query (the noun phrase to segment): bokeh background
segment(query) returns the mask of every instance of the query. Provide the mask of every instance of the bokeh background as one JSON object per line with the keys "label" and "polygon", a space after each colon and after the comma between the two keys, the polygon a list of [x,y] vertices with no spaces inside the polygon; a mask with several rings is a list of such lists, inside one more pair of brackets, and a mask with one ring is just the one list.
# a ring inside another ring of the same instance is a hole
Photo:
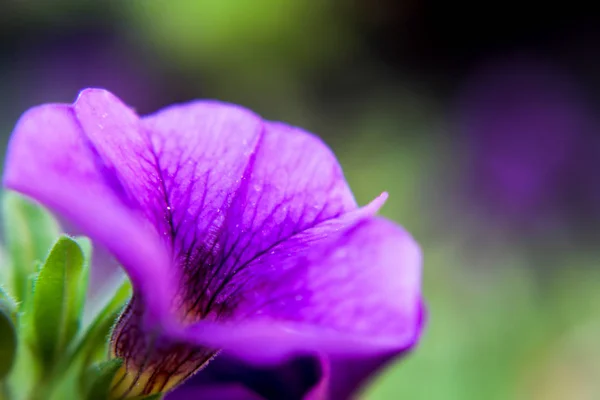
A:
{"label": "bokeh background", "polygon": [[424,289],[429,309],[429,323],[419,350],[379,375],[362,395],[366,399],[535,399],[600,399],[600,120],[600,18],[572,2],[529,4],[525,2],[476,3],[411,0],[185,0],[104,2],[4,0],[0,8],[0,133],[2,149],[19,115],[30,106],[46,102],[71,102],[82,87],[106,87],[144,114],[174,102],[208,97],[243,104],[266,117],[305,127],[321,136],[336,152],[361,205],[386,190],[391,196],[382,213],[412,231],[425,250]]}

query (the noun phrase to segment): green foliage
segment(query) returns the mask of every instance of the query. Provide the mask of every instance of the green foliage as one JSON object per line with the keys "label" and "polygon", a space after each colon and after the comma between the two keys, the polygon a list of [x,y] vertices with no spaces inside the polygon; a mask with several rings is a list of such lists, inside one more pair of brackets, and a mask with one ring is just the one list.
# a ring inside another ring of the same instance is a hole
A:
{"label": "green foliage", "polygon": [[58,236],[58,225],[42,208],[14,194],[7,194],[4,199],[4,217],[10,260],[0,291],[0,399],[23,400],[106,399],[111,379],[120,364],[120,360],[108,360],[107,344],[111,329],[124,306],[131,296],[131,285],[126,279],[115,289],[113,295],[92,316],[87,318],[90,322],[82,327],[84,308],[86,300],[92,250],[91,242],[83,237]]}
{"label": "green foliage", "polygon": [[74,296],[74,310],[77,315],[83,315],[86,299],[89,281],[89,275],[91,267],[92,247],[92,242],[86,237],[80,236],[74,238],[77,243],[78,244],[83,256],[83,263],[79,280],[79,287]]}
{"label": "green foliage", "polygon": [[34,290],[33,320],[35,332],[35,346],[42,360],[46,367],[54,363],[58,355],[64,351],[77,331],[82,310],[81,297],[81,284],[84,261],[83,253],[76,241],[63,235],[55,244],[40,271]]}
{"label": "green foliage", "polygon": [[94,319],[86,329],[80,339],[79,344],[76,350],[76,356],[81,358],[85,364],[92,361],[100,349],[104,354],[106,351],[107,338],[116,320],[121,313],[126,303],[131,296],[132,290],[129,280],[124,280],[111,298],[97,314]]}
{"label": "green foliage", "polygon": [[106,400],[109,396],[109,392],[110,386],[116,373],[122,365],[123,363],[121,359],[112,359],[93,366],[93,370],[88,373],[91,378],[91,383],[85,397],[86,400]]}
{"label": "green foliage", "polygon": [[349,34],[339,19],[335,19],[335,9],[329,0],[255,0],[251,2],[243,0],[175,0],[167,3],[155,2],[132,2],[127,4],[134,27],[141,29],[149,41],[162,51],[166,50],[184,66],[190,66],[228,67],[238,75],[244,72],[238,66],[243,65],[245,70],[270,67],[273,63],[286,63],[286,70],[301,70],[337,57],[346,50],[343,39]]}
{"label": "green foliage", "polygon": [[15,312],[17,307],[15,302],[13,298],[0,286],[0,310],[2,310],[8,314],[12,316]]}
{"label": "green foliage", "polygon": [[44,260],[49,249],[59,234],[59,226],[55,219],[43,208],[17,194],[10,192],[5,192],[3,199],[4,230],[6,245],[12,266],[10,270],[9,277],[5,278],[5,284],[17,301],[23,301],[28,290],[27,285],[27,278],[30,273],[35,272],[35,262]]}
{"label": "green foliage", "polygon": [[13,365],[16,353],[17,339],[14,325],[10,315],[0,308],[0,381],[2,381],[10,371]]}

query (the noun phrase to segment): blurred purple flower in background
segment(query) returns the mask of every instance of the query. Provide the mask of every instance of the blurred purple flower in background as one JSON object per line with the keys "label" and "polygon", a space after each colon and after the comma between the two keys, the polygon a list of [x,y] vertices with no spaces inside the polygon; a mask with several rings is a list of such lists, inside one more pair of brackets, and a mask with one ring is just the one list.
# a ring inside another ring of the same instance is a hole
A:
{"label": "blurred purple flower in background", "polygon": [[[73,105],[53,104],[33,108],[21,118],[10,141],[4,180],[5,185],[44,203],[112,253],[128,273],[135,289],[134,297],[114,329],[112,346],[114,355],[126,359],[115,383],[114,394],[121,398],[171,389],[202,368],[223,348],[226,357],[211,364],[180,390],[195,391],[220,389],[237,392],[247,389],[267,398],[346,398],[381,364],[413,347],[420,336],[423,316],[420,283],[420,250],[410,235],[392,222],[374,216],[385,200],[385,195],[359,209],[332,152],[317,138],[301,129],[266,121],[244,108],[213,101],[200,101],[173,106],[141,119],[108,91],[93,89],[83,91]],[[261,387],[259,376],[272,376]]]}
{"label": "blurred purple flower in background", "polygon": [[137,110],[153,110],[163,105],[173,96],[172,91],[178,80],[171,76],[166,77],[159,63],[148,63],[148,56],[141,46],[133,46],[112,29],[92,23],[38,36],[33,40],[29,38],[23,39],[23,45],[16,48],[5,60],[11,66],[7,74],[0,76],[0,86],[5,94],[4,99],[9,99],[0,110],[1,115],[6,113],[5,120],[12,120],[25,108],[38,104],[54,101],[70,102],[74,94],[83,87],[100,87],[117,92],[124,93],[124,101],[136,105]]}
{"label": "blurred purple flower in background", "polygon": [[600,148],[592,127],[584,99],[569,74],[543,62],[524,57],[487,63],[478,69],[470,78],[460,94],[458,114],[458,128],[463,135],[466,155],[463,167],[471,205],[475,204],[483,208],[487,217],[491,217],[495,224],[531,231],[552,228],[582,211],[582,199],[586,199],[584,213],[590,222],[600,209],[597,196],[592,200],[600,187],[600,182],[595,172]]}

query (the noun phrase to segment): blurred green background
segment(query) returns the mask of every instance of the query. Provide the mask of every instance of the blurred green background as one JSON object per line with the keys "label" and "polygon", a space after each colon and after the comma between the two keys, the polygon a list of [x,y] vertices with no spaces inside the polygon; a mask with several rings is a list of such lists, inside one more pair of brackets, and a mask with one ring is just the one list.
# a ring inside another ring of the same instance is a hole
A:
{"label": "blurred green background", "polygon": [[106,87],[144,114],[168,104],[198,98],[212,98],[243,104],[269,119],[282,120],[317,133],[333,148],[361,205],[387,190],[391,197],[381,213],[407,227],[421,244],[424,252],[424,288],[430,319],[420,347],[408,358],[384,371],[365,391],[364,399],[600,399],[600,250],[597,244],[600,231],[600,135],[597,115],[600,87],[599,18],[573,3],[544,4],[543,9],[520,2],[487,3],[377,0],[194,0],[98,2],[68,1],[43,2],[6,0],[0,13],[0,123],[3,150],[15,121],[24,110],[42,102],[72,102],[81,87]]}

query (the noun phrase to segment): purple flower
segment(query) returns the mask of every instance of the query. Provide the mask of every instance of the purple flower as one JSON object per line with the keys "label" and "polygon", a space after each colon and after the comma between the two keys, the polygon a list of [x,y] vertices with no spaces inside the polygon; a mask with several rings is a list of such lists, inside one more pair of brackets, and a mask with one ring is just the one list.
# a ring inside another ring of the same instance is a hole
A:
{"label": "purple flower", "polygon": [[470,78],[460,95],[457,113],[459,128],[464,135],[465,153],[464,173],[469,199],[474,199],[486,213],[486,227],[493,220],[498,224],[507,225],[521,232],[534,230],[549,231],[556,221],[568,218],[571,210],[586,210],[588,225],[593,208],[580,203],[576,198],[591,198],[590,193],[599,187],[592,168],[598,148],[581,90],[569,74],[549,64],[527,57],[511,57],[483,64]]}
{"label": "purple flower", "polygon": [[[414,346],[420,334],[423,316],[420,283],[420,250],[410,235],[392,222],[373,216],[386,199],[383,195],[364,208],[358,208],[335,157],[318,138],[300,129],[264,120],[242,107],[211,101],[198,101],[170,107],[141,118],[106,90],[85,89],[73,105],[47,104],[29,110],[18,122],[9,144],[4,185],[34,198],[63,217],[113,254],[130,276],[135,294],[112,334],[112,352],[126,361],[115,382],[114,393],[123,397],[172,389],[209,363],[222,350],[227,357],[262,368],[282,366],[293,356],[312,356],[315,379],[305,384],[312,389],[303,396],[344,398],[382,363]],[[221,386],[218,378],[185,386],[180,390],[206,390]]]}

